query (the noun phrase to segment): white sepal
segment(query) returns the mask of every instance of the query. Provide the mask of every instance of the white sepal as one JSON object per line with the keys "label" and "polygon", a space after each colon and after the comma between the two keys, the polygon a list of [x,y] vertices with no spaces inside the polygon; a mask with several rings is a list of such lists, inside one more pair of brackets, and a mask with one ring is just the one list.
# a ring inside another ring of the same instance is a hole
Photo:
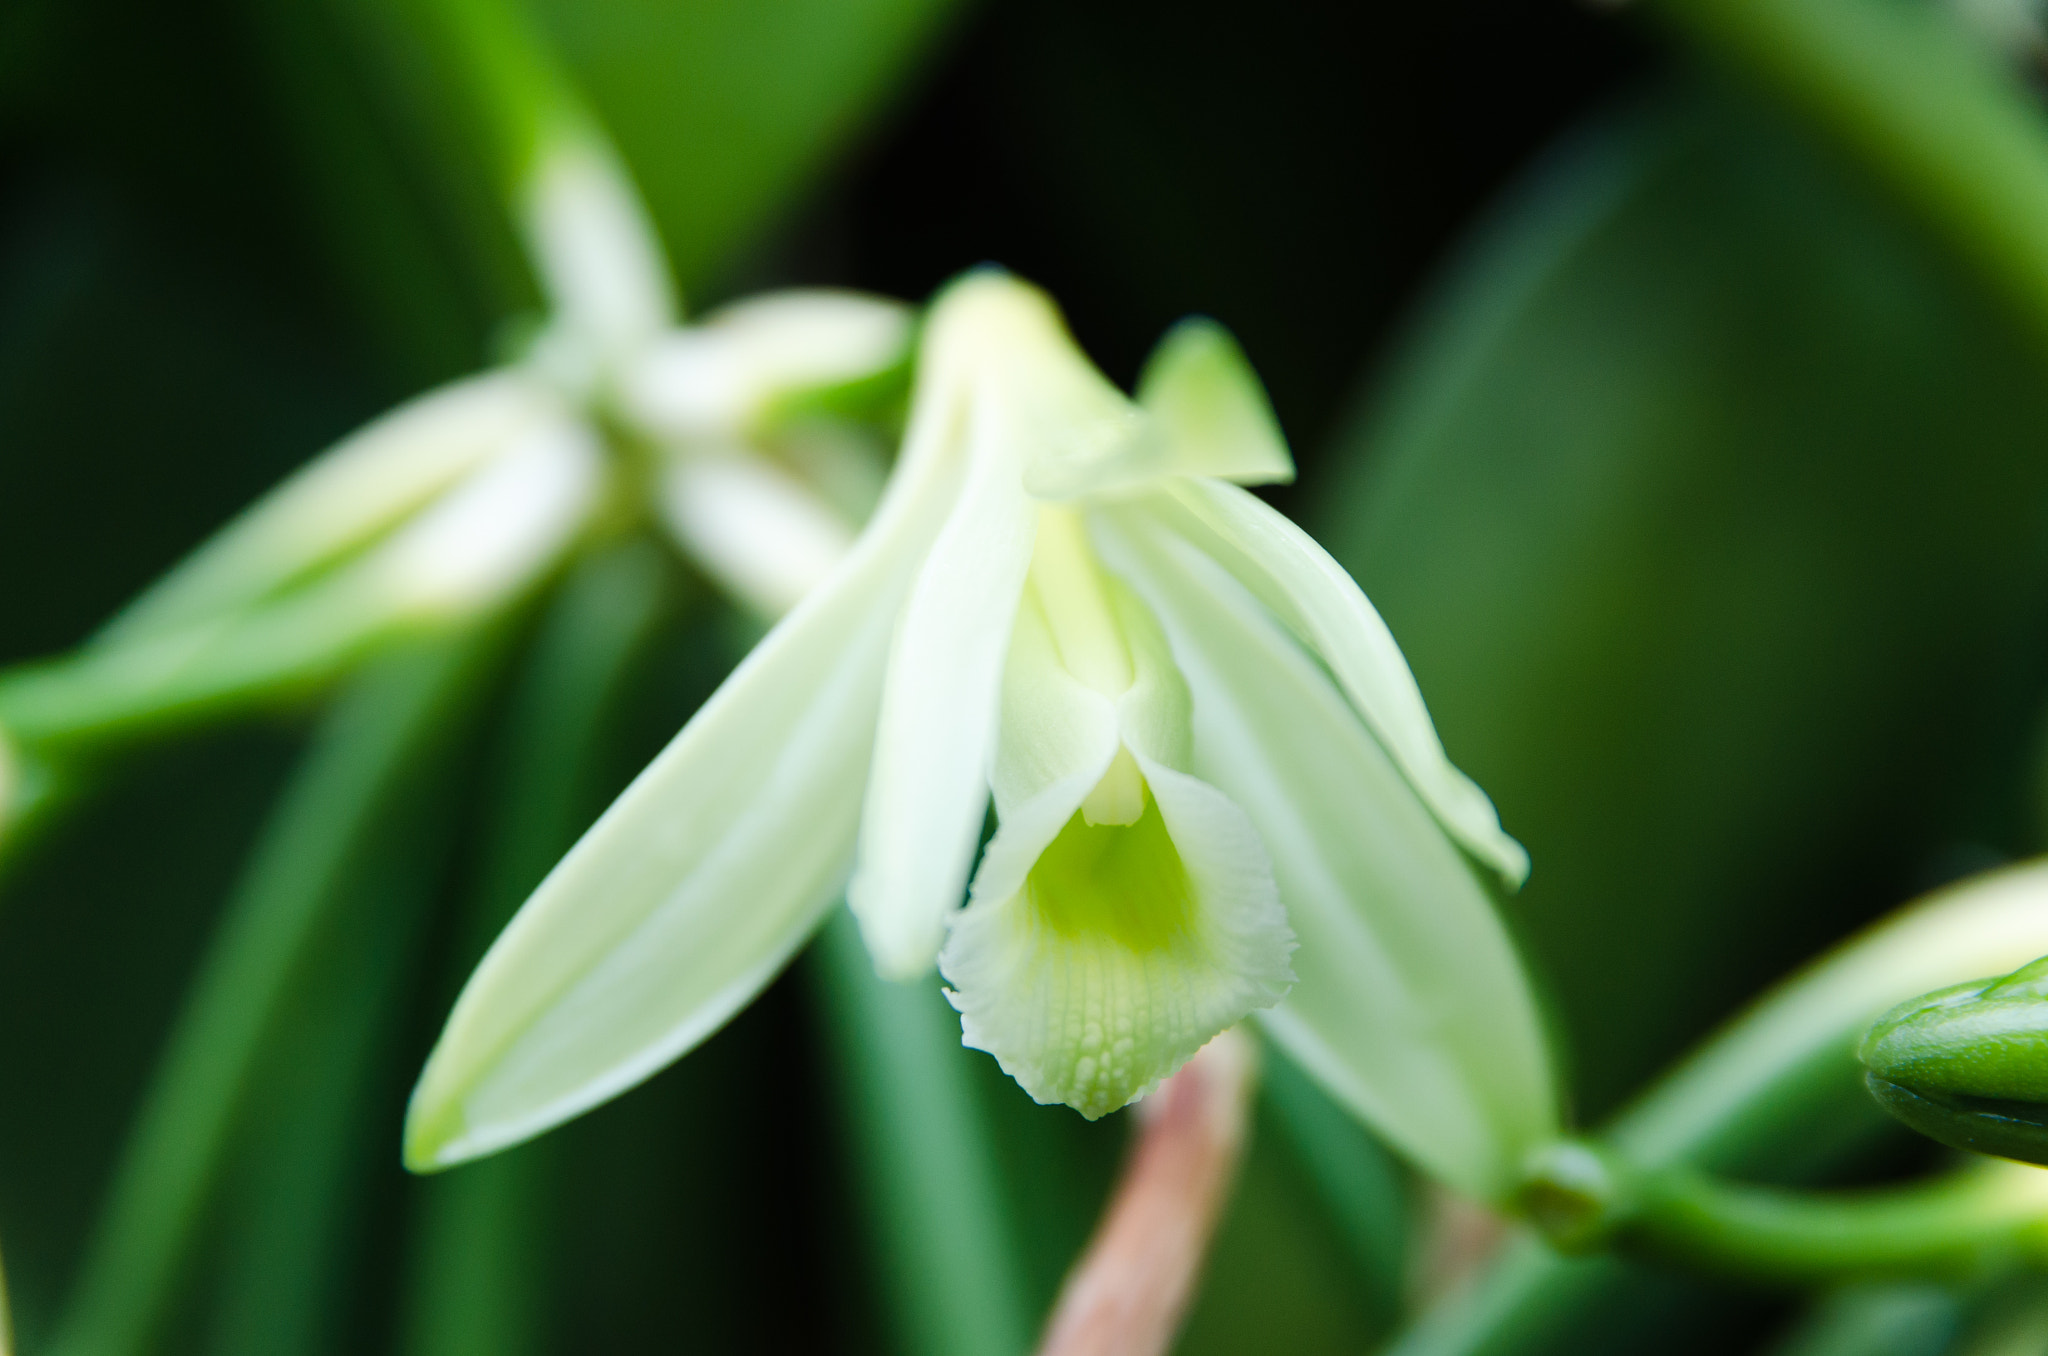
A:
{"label": "white sepal", "polygon": [[464,380],[409,401],[343,440],[252,506],[123,611],[95,637],[95,644],[125,644],[216,619],[262,600],[365,545],[515,442],[526,429],[561,414],[560,403],[550,392],[521,373],[505,372]]}
{"label": "white sepal", "polygon": [[1557,1133],[1558,1111],[1546,1045],[1524,970],[1480,880],[1327,674],[1237,580],[1195,546],[1138,514],[1097,529],[1105,557],[1157,611],[1194,696],[1194,770],[1245,810],[1269,852],[1289,920],[1301,944],[1293,959],[1300,980],[1282,1005],[1262,1017],[1270,1031],[1339,1099],[1418,1163],[1455,1188],[1492,1200],[1511,1187],[1526,1152]]}
{"label": "white sepal", "polygon": [[888,369],[901,361],[912,330],[910,312],[898,302],[848,291],[809,289],[771,293],[721,309],[688,328],[668,331],[623,376],[621,397],[627,412],[646,428],[669,439],[729,438],[747,435],[779,399],[796,392],[848,383]]}
{"label": "white sepal", "polygon": [[1266,392],[1233,337],[1215,321],[1194,317],[1175,326],[1156,348],[1141,377],[1137,397],[1140,406],[1159,422],[1171,452],[1170,471],[1175,475],[1218,478],[1241,484],[1292,482],[1295,474],[1292,459]]}
{"label": "white sepal", "polygon": [[1414,677],[1389,629],[1351,576],[1301,528],[1244,490],[1216,480],[1166,481],[1163,494],[1117,511],[1126,515],[1156,513],[1223,565],[1326,663],[1354,707],[1447,831],[1510,886],[1520,886],[1530,868],[1526,850],[1501,828],[1496,810],[1482,789],[1449,762]]}
{"label": "white sepal", "polygon": [[397,612],[428,620],[477,614],[520,591],[554,562],[587,520],[605,481],[605,457],[589,427],[579,421],[561,418],[533,423],[496,460],[476,471],[392,535],[363,560],[361,567],[387,592]]}
{"label": "white sepal", "polygon": [[[408,1114],[406,1161],[419,1169],[447,1166],[526,1139],[640,1082],[708,1036],[765,987],[840,892],[852,853],[892,620],[957,488],[957,464],[944,438],[912,437],[890,491],[842,568],[779,624],[543,882],[473,975],[425,1069]],[[920,421],[928,428],[946,426],[952,412],[942,407]]]}
{"label": "white sepal", "polygon": [[985,427],[989,407],[977,400],[967,414],[971,465],[960,498],[924,562],[903,611],[891,649],[861,827],[859,852],[847,898],[882,976],[911,979],[930,970],[943,939],[946,920],[961,903],[988,804],[987,776],[995,737],[1004,659],[1034,541],[1036,508],[1018,483],[1018,469],[1007,447]]}
{"label": "white sepal", "polygon": [[660,476],[658,508],[675,541],[731,595],[768,620],[779,618],[825,580],[847,555],[855,536],[853,528],[800,481],[765,458],[736,445],[721,451],[701,447],[675,459]]}
{"label": "white sepal", "polygon": [[582,130],[558,129],[543,138],[524,192],[524,233],[553,317],[573,343],[595,345],[598,357],[608,360],[636,351],[674,324],[677,309],[659,237],[620,157],[599,136]]}

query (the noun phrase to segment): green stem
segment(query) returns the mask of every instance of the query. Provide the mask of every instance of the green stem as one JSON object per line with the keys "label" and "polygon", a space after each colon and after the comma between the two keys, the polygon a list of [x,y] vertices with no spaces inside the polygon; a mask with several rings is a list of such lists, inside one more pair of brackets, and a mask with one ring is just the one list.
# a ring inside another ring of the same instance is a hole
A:
{"label": "green stem", "polygon": [[425,628],[366,611],[303,607],[289,601],[245,613],[224,625],[125,645],[83,649],[65,657],[0,672],[0,723],[33,755],[60,761],[111,743],[187,726],[261,704],[282,704],[320,688],[376,648]]}
{"label": "green stem", "polygon": [[[1738,1174],[1822,1169],[1860,1129],[1885,1123],[1861,1085],[1853,1047],[1867,1026],[1898,1000],[1964,979],[2009,971],[2048,948],[2048,913],[2038,905],[2042,866],[1977,878],[1902,911],[1788,980],[1710,1040],[1618,1118],[1603,1138],[1618,1157],[1648,1178],[1682,1166]],[[1568,1258],[1528,1238],[1512,1247],[1472,1292],[1425,1315],[1389,1349],[1398,1356],[1482,1356],[1519,1350],[1569,1328],[1578,1317],[1621,1296],[1631,1272],[1615,1257]]]}
{"label": "green stem", "polygon": [[1814,1192],[1736,1184],[1694,1171],[1673,1170],[1647,1183],[1623,1238],[1707,1267],[1776,1283],[1818,1283],[1885,1276],[1956,1277],[1983,1273],[2002,1263],[2048,1257],[2048,1198],[2018,1169],[2000,1164],[1978,1165],[1900,1187],[1850,1192]]}
{"label": "green stem", "polygon": [[849,912],[839,908],[827,923],[814,949],[843,1096],[885,1287],[897,1319],[898,1349],[916,1356],[1019,1356],[1029,1349],[1036,1324],[1029,1311],[996,1163],[970,1061],[959,1041],[958,1020],[933,985],[893,984],[880,980]]}
{"label": "green stem", "polygon": [[[657,547],[638,542],[586,560],[569,576],[543,623],[510,713],[508,753],[489,828],[482,882],[460,927],[454,979],[459,985],[539,880],[595,816],[605,735],[624,682],[669,608],[668,568]],[[463,1168],[420,1180],[402,1350],[414,1356],[518,1356],[545,1349],[545,1289],[549,1234],[545,1219],[555,1141],[542,1139]]]}
{"label": "green stem", "polygon": [[1835,137],[1936,228],[1980,271],[2039,341],[2048,343],[2048,121],[2019,77],[1942,5],[1904,0],[1650,0],[1649,9],[1710,55],[1762,84]]}
{"label": "green stem", "polygon": [[476,673],[483,644],[478,633],[465,631],[390,654],[362,674],[326,717],[305,763],[265,832],[203,963],[134,1126],[52,1349],[64,1356],[126,1356],[149,1349],[167,1310],[226,1155],[251,1074],[286,1005],[293,975],[346,892],[347,874],[358,853],[374,842],[384,822],[379,810],[404,788],[420,759],[436,747]]}

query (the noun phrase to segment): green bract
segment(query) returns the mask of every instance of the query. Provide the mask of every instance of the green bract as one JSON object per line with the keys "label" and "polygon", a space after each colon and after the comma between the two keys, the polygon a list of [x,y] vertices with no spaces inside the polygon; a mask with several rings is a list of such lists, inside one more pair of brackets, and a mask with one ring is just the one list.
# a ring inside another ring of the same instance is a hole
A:
{"label": "green bract", "polygon": [[2048,1163],[2048,957],[2004,977],[1953,985],[1899,1005],[1873,1026],[1858,1049],[1869,1089],[1887,1111],[1922,1133],[1950,1146],[2037,1163]]}
{"label": "green bract", "polygon": [[[1033,1096],[1098,1116],[1141,1096],[1215,1034],[1253,1012],[1338,1097],[1441,1178],[1481,1196],[1507,1191],[1524,1154],[1557,1129],[1550,1068],[1528,986],[1481,877],[1518,885],[1528,864],[1482,792],[1448,763],[1400,650],[1354,582],[1307,536],[1238,485],[1289,479],[1292,465],[1257,380],[1220,327],[1193,321],[1168,336],[1130,400],[1075,348],[1048,299],[995,271],[970,275],[939,296],[925,325],[906,444],[881,506],[842,563],[785,618],[536,891],[469,981],[423,1074],[408,1117],[407,1161],[439,1168],[520,1141],[626,1089],[692,1047],[753,998],[845,893],[881,973],[905,980],[943,971],[969,1044],[989,1050]],[[978,852],[991,799],[1000,827]]]}

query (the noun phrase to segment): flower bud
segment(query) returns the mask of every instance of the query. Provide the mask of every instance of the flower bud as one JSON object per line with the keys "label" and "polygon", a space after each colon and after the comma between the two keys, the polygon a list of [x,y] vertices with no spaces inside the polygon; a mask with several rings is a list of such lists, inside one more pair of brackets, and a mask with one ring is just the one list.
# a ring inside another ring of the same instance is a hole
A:
{"label": "flower bud", "polygon": [[1953,1147],[2035,1163],[2048,1163],[2048,957],[2004,977],[1974,981],[1945,988],[1898,1005],[1874,1025],[1858,1050],[1870,1091],[1887,1111],[1921,1133]]}

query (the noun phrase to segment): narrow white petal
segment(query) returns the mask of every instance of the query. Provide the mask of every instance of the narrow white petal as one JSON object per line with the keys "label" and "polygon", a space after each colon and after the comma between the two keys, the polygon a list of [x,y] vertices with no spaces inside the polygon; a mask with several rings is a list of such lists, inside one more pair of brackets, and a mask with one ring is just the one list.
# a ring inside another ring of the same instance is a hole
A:
{"label": "narrow white petal", "polygon": [[579,421],[561,418],[537,422],[521,433],[499,458],[479,469],[379,545],[358,567],[377,580],[399,612],[428,619],[476,614],[519,592],[553,561],[585,523],[605,481],[605,459],[592,429]]}
{"label": "narrow white petal", "polygon": [[1019,881],[991,850],[969,908],[956,917],[941,960],[968,1046],[987,1050],[1036,1101],[1067,1104],[1092,1120],[1143,1096],[1222,1029],[1282,998],[1293,978],[1286,962],[1293,943],[1264,849],[1245,814],[1212,786],[1148,760],[1140,760],[1155,804],[1133,825],[1089,826],[1077,813]]}
{"label": "narrow white petal", "polygon": [[976,400],[969,418],[973,462],[958,502],[917,577],[893,641],[861,827],[858,861],[847,895],[882,975],[908,979],[928,971],[938,953],[947,919],[962,899],[985,814],[1004,660],[1034,540],[1036,507],[1020,486],[1016,459],[984,422],[993,416],[987,402]]}
{"label": "narrow white petal", "polygon": [[855,537],[853,527],[798,480],[764,458],[736,446],[724,451],[700,450],[678,457],[661,477],[659,506],[665,523],[684,551],[728,592],[766,619],[779,618],[825,579],[847,554]]}
{"label": "narrow white petal", "polygon": [[782,395],[851,382],[890,368],[902,360],[911,335],[911,312],[898,302],[848,291],[809,289],[771,293],[726,307],[688,328],[668,331],[632,364],[622,380],[622,400],[629,414],[649,429],[670,438],[731,437],[747,433]]}
{"label": "narrow white petal", "polygon": [[1194,772],[1245,809],[1270,854],[1290,923],[1301,943],[1293,962],[1300,981],[1282,1005],[1263,1017],[1270,1030],[1338,1097],[1424,1167],[1463,1190],[1491,1199],[1511,1185],[1527,1150],[1557,1133],[1556,1094],[1535,1004],[1518,958],[1479,880],[1329,677],[1232,576],[1190,544],[1143,519],[1126,518],[1097,532],[1106,557],[1157,610],[1194,695]]}
{"label": "narrow white petal", "polygon": [[552,310],[567,332],[615,357],[641,347],[673,323],[676,307],[659,238],[623,164],[609,146],[589,133],[557,131],[540,146],[524,197],[524,232]]}
{"label": "narrow white petal", "polygon": [[1451,764],[1438,737],[1417,684],[1393,636],[1355,581],[1306,532],[1244,490],[1213,480],[1168,481],[1162,494],[1115,511],[1126,517],[1154,512],[1216,559],[1325,661],[1350,701],[1437,818],[1459,842],[1512,886],[1519,886],[1530,868],[1526,851],[1501,828],[1496,811],[1484,791]]}
{"label": "narrow white petal", "polygon": [[1135,674],[1134,682],[1117,702],[1118,729],[1125,744],[1143,758],[1184,773],[1190,769],[1192,754],[1192,697],[1158,618],[1124,580],[1113,579],[1113,595],[1123,633],[1129,643]]}
{"label": "narrow white petal", "polygon": [[178,630],[248,606],[363,546],[516,441],[523,430],[561,413],[558,399],[521,373],[499,372],[462,381],[414,399],[356,432],[266,495],[119,615],[95,639],[104,643],[130,643],[146,635]]}
{"label": "narrow white petal", "polygon": [[528,1138],[638,1083],[715,1031],[774,976],[840,890],[852,852],[891,628],[914,572],[956,491],[958,472],[945,432],[953,411],[934,401],[915,418],[899,476],[844,567],[778,625],[538,888],[471,978],[423,1074],[408,1116],[407,1159],[416,1167],[445,1166]]}
{"label": "narrow white petal", "polygon": [[1138,403],[1162,425],[1171,454],[1169,465],[1173,475],[1218,478],[1242,484],[1289,482],[1295,478],[1292,459],[1264,389],[1233,337],[1217,322],[1196,318],[1181,322],[1162,341],[1147,364],[1138,388]]}
{"label": "narrow white petal", "polygon": [[990,775],[996,810],[1006,831],[1036,801],[1050,796],[1057,806],[1053,832],[1070,817],[1113,760],[1119,744],[1116,702],[1080,682],[1062,665],[1036,589],[1026,589],[1019,606],[1004,669],[999,740]]}

